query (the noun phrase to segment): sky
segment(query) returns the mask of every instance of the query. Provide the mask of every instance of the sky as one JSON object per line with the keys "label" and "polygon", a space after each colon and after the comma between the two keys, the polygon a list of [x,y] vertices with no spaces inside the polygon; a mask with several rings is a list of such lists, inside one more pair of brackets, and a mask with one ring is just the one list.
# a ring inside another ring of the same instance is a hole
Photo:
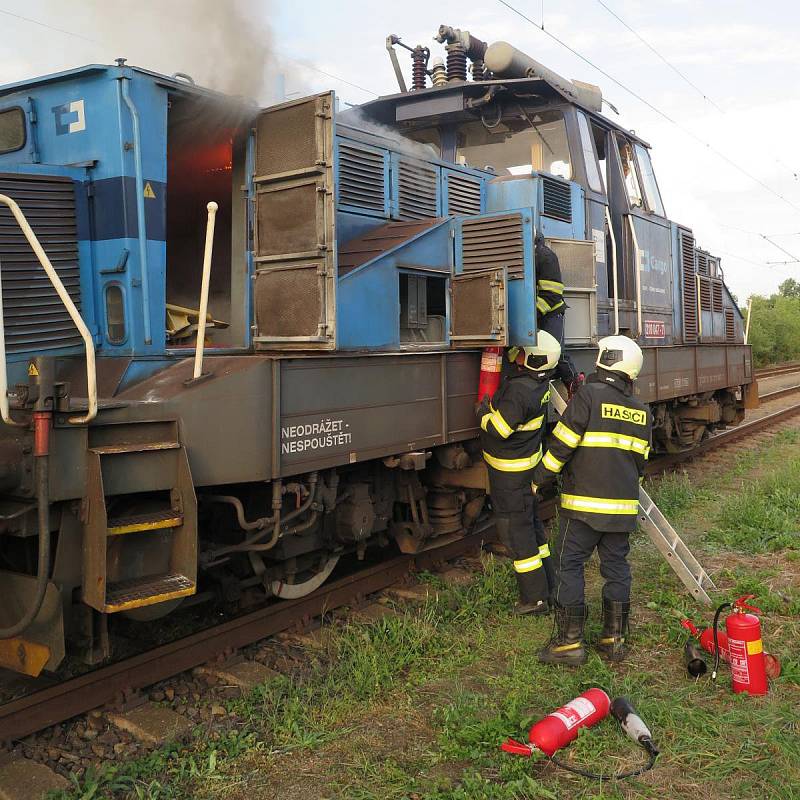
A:
{"label": "sky", "polygon": [[[430,45],[434,55],[443,54],[432,39],[441,23],[466,29],[488,42],[506,40],[565,77],[596,83],[621,114],[605,113],[649,142],[668,217],[693,229],[698,245],[721,256],[727,283],[742,302],[751,294],[770,294],[787,278],[800,275],[800,151],[797,144],[800,127],[800,4],[789,0],[767,0],[761,3],[721,0],[507,0],[537,24],[529,23],[497,0],[381,2],[377,0],[141,0],[133,4],[119,0],[0,0],[0,84],[88,63],[111,63],[119,55],[138,65],[168,73],[187,71],[200,83],[270,103],[283,91],[292,97],[333,88],[343,103],[358,104],[398,90],[385,48],[386,34],[399,34],[405,43]],[[541,31],[545,29],[593,64],[589,64]],[[410,65],[402,50],[400,64]]]}

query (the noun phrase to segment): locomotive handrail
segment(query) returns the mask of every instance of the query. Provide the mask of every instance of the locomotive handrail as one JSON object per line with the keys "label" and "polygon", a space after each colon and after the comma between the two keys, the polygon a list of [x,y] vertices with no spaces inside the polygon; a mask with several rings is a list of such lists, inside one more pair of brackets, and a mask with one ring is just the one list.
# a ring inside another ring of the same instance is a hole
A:
{"label": "locomotive handrail", "polygon": [[202,373],[205,333],[207,317],[208,297],[210,285],[210,276],[216,213],[218,209],[218,204],[212,201],[207,204],[208,215],[203,264],[200,305],[194,366],[193,380],[198,379]]}
{"label": "locomotive handrail", "polygon": [[640,253],[632,214],[628,216],[634,250],[634,262],[636,277],[637,307],[637,338],[642,336],[643,332],[642,321],[641,294],[641,274]]}
{"label": "locomotive handrail", "polygon": [[618,285],[617,260],[616,241],[608,205],[605,205],[605,215],[612,246],[611,248],[614,295],[614,320],[615,326],[614,335],[619,335],[619,308]]}
{"label": "locomotive handrail", "polygon": [[[0,194],[0,202],[8,207],[35,254],[84,341],[86,352],[87,390],[89,407],[85,415],[69,417],[68,421],[72,424],[86,424],[95,418],[97,413],[97,386],[94,342],[89,330],[18,204],[10,197]],[[11,425],[20,425],[11,418],[8,397],[8,383],[2,296],[2,280],[0,276],[0,415],[5,423]]]}

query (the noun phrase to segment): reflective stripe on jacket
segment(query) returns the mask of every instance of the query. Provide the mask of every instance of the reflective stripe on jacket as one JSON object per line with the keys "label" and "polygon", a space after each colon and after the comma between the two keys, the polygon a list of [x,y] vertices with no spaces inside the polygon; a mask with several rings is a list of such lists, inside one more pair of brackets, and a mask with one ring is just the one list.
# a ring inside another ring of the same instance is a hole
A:
{"label": "reflective stripe on jacket", "polygon": [[536,306],[538,314],[542,317],[557,311],[563,311],[566,307],[563,299],[564,287],[559,261],[557,256],[553,250],[546,246],[541,238],[537,238],[535,246],[535,265],[537,282],[536,287]]}
{"label": "reflective stripe on jacket", "polygon": [[549,397],[549,383],[544,373],[538,375],[529,371],[515,368],[517,372],[504,378],[500,386],[490,401],[489,411],[481,416],[481,444],[486,462],[492,469],[506,473],[519,473],[531,470],[540,462],[542,451],[541,444]]}
{"label": "reflective stripe on jacket", "polygon": [[564,516],[577,518],[599,531],[629,531],[635,529],[638,510],[639,482],[650,451],[652,417],[647,406],[632,395],[630,382],[608,371],[597,371],[573,397],[562,418],[555,427],[543,457],[534,475],[534,482],[540,484],[552,475],[562,473],[561,508]]}

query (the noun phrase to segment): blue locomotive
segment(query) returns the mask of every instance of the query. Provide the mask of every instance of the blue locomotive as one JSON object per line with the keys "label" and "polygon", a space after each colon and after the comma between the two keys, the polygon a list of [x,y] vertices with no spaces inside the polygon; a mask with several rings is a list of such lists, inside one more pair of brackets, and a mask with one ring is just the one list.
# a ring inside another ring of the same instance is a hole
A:
{"label": "blue locomotive", "polygon": [[602,116],[599,88],[562,78],[503,42],[488,46],[468,33],[442,26],[448,62],[429,64],[427,48],[412,49],[413,87],[386,98],[341,112],[331,92],[264,108],[198,87],[184,76],[165,76],[125,64],[93,65],[0,87],[0,417],[0,544],[4,601],[0,606],[0,666],[30,675],[57,668],[69,645],[89,663],[109,655],[108,624],[118,613],[138,621],[159,618],[200,595],[300,597],[321,585],[342,555],[393,542],[407,553],[462,535],[484,511],[486,479],[476,446],[474,404],[482,347],[531,344],[536,336],[534,237],[540,233],[560,258],[568,305],[566,342],[579,368],[590,369],[597,338],[618,331],[639,340],[646,354],[639,392],[653,409],[658,450],[689,448],[712,429],[741,421],[752,392],[752,367],[739,310],[724,283],[719,259],[697,247],[691,229],[667,219],[646,142]]}

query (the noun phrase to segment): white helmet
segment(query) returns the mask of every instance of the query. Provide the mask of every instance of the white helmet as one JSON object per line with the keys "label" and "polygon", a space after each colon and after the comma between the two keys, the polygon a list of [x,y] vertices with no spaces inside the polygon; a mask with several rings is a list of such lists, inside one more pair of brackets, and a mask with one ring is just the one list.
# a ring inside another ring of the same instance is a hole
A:
{"label": "white helmet", "polygon": [[598,343],[599,351],[596,366],[604,370],[623,373],[633,381],[639,376],[643,363],[643,354],[637,343],[626,336],[620,335],[615,335],[602,338]]}
{"label": "white helmet", "polygon": [[537,336],[537,346],[526,346],[520,349],[524,352],[523,366],[535,372],[542,372],[554,369],[557,365],[561,356],[561,347],[559,341],[547,331],[539,330]]}

